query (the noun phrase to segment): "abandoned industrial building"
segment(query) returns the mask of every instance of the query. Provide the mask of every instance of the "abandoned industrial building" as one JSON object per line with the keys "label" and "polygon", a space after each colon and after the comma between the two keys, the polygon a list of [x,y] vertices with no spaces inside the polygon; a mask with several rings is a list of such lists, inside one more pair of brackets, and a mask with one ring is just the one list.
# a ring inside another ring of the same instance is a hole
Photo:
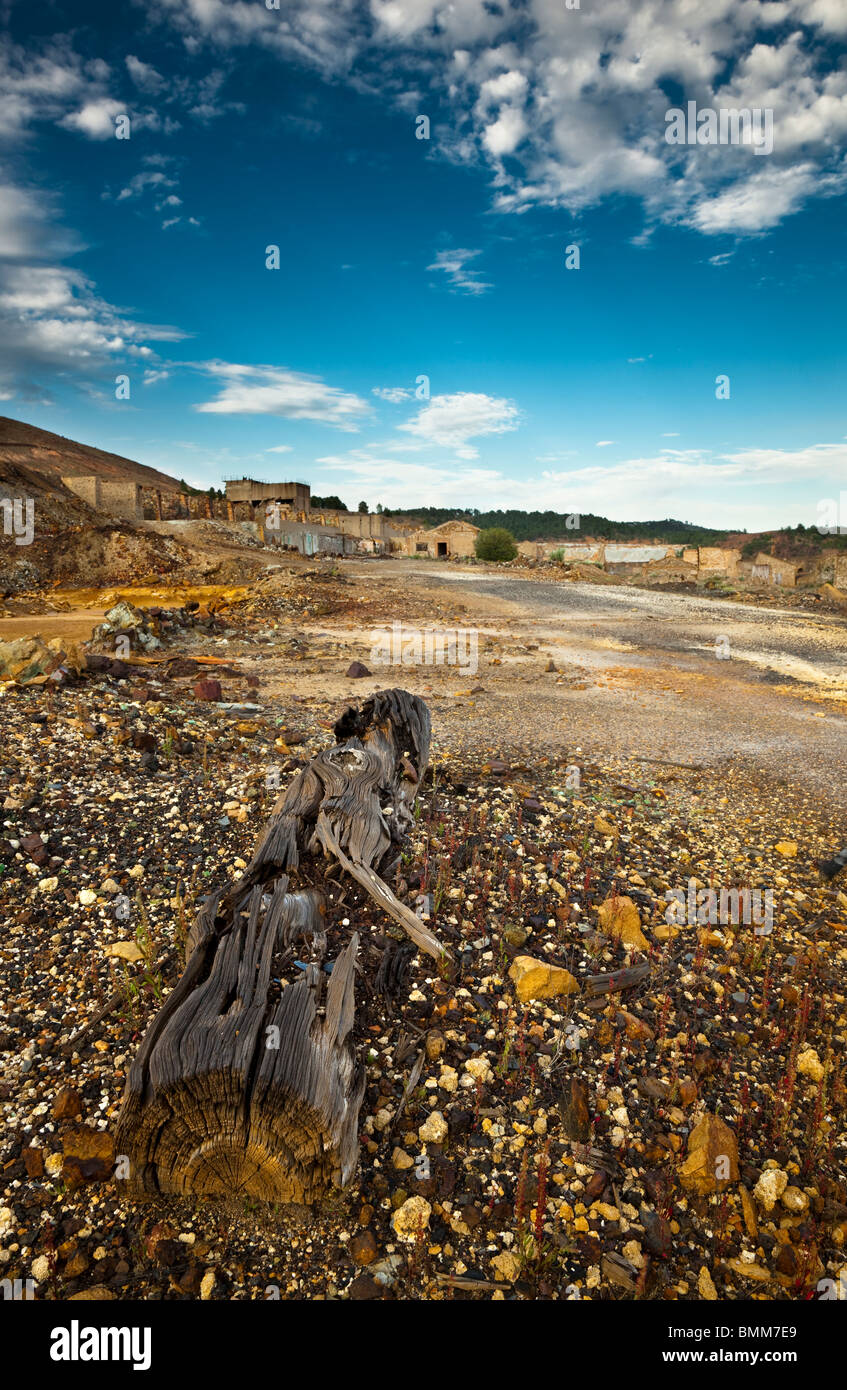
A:
{"label": "abandoned industrial building", "polygon": [[[429,560],[458,560],[474,558],[479,527],[459,517],[428,528],[378,512],[353,512],[313,505],[310,484],[300,481],[259,481],[246,476],[226,481],[224,497],[183,487],[170,489],[96,475],[63,475],[61,482],[94,509],[130,522],[146,522],[162,529],[185,521],[206,520],[240,526],[251,533],[260,544],[295,550],[307,556],[326,554],[378,554]],[[827,546],[813,559],[798,563],[762,552],[746,558],[733,546],[684,546],[649,540],[616,542],[587,537],[583,539],[522,541],[517,552],[526,560],[545,563],[553,557],[567,564],[582,564],[621,578],[643,577],[659,583],[724,581],[791,588],[824,582],[847,585],[847,554]]]}

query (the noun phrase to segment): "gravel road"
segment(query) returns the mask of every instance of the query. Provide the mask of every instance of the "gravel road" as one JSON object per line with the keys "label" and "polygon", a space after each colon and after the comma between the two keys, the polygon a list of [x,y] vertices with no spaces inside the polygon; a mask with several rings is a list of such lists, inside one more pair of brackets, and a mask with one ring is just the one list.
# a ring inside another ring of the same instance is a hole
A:
{"label": "gravel road", "polygon": [[[479,574],[458,569],[435,574],[430,566],[404,571],[411,584],[425,575],[428,589],[447,588],[473,612],[476,596],[485,601],[486,615],[479,626],[492,629],[492,600],[503,603],[503,630],[538,644],[563,673],[575,666],[586,673],[585,689],[556,683],[556,677],[516,670],[511,702],[486,709],[491,737],[506,738],[506,725],[525,730],[535,723],[555,745],[563,736],[599,757],[611,755],[664,759],[708,768],[734,763],[800,790],[813,786],[836,807],[847,807],[842,775],[847,746],[847,619],[832,615],[621,587],[541,582],[512,575]],[[488,687],[488,672],[479,669]]]}

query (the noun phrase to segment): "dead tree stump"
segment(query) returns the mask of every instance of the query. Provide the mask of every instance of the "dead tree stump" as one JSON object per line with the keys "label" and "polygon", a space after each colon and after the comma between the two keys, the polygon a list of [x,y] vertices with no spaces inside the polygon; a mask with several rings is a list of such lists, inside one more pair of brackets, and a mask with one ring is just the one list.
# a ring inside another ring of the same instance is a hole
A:
{"label": "dead tree stump", "polygon": [[336,745],[315,757],[277,802],[243,877],[206,898],[189,932],[184,973],[147,1032],[129,1072],[116,1138],[116,1150],[129,1159],[129,1195],[165,1193],[228,1195],[246,1193],[266,1200],[312,1202],[330,1185],[343,1186],[350,1180],[357,1162],[357,1122],[366,1080],[352,1037],[355,1015],[354,984],[359,938],[355,929],[332,963],[327,961],[327,897],[312,884],[294,886],[294,878],[319,878],[326,859],[334,861],[404,928],[417,947],[439,959],[446,953],[414,913],[396,897],[384,878],[394,872],[429,754],[430,718],[425,703],[402,690],[377,692],[361,709],[350,707],[335,725]]}

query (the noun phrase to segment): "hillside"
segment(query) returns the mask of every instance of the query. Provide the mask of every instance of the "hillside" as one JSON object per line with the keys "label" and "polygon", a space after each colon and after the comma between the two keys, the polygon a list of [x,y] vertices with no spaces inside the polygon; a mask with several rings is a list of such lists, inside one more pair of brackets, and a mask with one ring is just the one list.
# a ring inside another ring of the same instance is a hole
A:
{"label": "hillside", "polygon": [[672,519],[640,522],[622,522],[591,514],[580,514],[578,530],[567,526],[568,514],[551,511],[489,510],[425,507],[401,511],[392,510],[390,514],[395,520],[418,521],[427,528],[452,519],[466,519],[481,528],[506,527],[517,541],[584,540],[589,538],[607,540],[653,540],[669,544],[692,545],[719,545],[726,542],[727,532]]}
{"label": "hillside", "polygon": [[18,485],[22,475],[33,481],[32,475],[37,473],[48,487],[59,483],[62,476],[97,475],[109,481],[128,481],[170,492],[180,490],[180,482],[171,476],[127,458],[68,439],[62,436],[8,417],[0,417],[0,483]]}

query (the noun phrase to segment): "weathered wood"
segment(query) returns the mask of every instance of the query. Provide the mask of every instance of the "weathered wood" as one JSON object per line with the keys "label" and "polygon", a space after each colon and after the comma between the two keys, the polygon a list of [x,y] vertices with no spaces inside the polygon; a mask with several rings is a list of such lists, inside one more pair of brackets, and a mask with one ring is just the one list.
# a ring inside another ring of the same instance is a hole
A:
{"label": "weathered wood", "polygon": [[218,889],[205,900],[188,934],[185,971],[147,1032],[129,1072],[116,1139],[117,1152],[129,1158],[128,1189],[133,1193],[251,1194],[268,1200],[311,1202],[329,1185],[343,1186],[351,1179],[357,1160],[357,1121],[366,1079],[354,1047],[354,982],[360,935],[354,930],[333,961],[328,962],[327,897],[315,884],[327,856],[366,889],[373,900],[403,926],[416,946],[438,958],[444,954],[436,938],[394,894],[381,875],[393,872],[428,758],[431,722],[424,702],[400,690],[378,692],[360,709],[349,708],[335,726],[337,745],[314,758],[277,802],[246,871],[235,883]]}
{"label": "weathered wood", "polygon": [[589,998],[612,992],[621,992],[631,989],[648,977],[650,973],[650,961],[643,961],[629,968],[587,976],[586,982],[586,993]]}

